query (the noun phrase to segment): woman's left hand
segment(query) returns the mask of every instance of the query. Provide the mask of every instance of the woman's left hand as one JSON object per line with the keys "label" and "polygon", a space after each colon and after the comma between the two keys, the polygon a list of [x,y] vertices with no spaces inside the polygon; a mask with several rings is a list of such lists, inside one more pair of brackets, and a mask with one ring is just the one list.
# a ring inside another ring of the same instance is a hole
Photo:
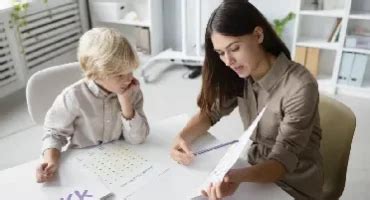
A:
{"label": "woman's left hand", "polygon": [[234,180],[234,177],[236,177],[242,172],[238,169],[231,169],[224,178],[222,182],[217,183],[214,185],[211,184],[207,189],[207,191],[202,190],[202,194],[207,197],[211,200],[218,200],[223,198],[224,197],[233,195],[235,191],[236,191],[240,184],[240,182],[236,180]]}

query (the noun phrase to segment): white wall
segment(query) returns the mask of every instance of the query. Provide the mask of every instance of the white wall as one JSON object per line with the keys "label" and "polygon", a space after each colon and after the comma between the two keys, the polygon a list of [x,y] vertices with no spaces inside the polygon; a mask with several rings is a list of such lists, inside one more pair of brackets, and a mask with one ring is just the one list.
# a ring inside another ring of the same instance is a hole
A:
{"label": "white wall", "polygon": [[163,26],[164,32],[163,30],[164,37],[163,35],[164,41],[164,47],[165,49],[170,48],[174,48],[172,49],[179,50],[181,47],[181,26],[180,21],[181,23],[181,17],[180,13],[181,9],[181,1],[179,0],[163,0],[163,12],[164,10],[163,17]]}
{"label": "white wall", "polygon": [[[164,23],[164,45],[165,49],[170,48],[177,50],[181,50],[181,0],[163,0],[164,6],[164,17],[163,15]],[[201,27],[202,44],[204,40],[204,34],[207,22],[210,15],[213,11],[223,0],[201,0]],[[191,26],[195,24],[195,4],[197,0],[187,0],[188,12],[189,17],[188,22],[188,35],[189,35],[188,39],[189,43],[195,43],[195,27]]]}
{"label": "white wall", "polygon": [[[164,6],[164,44],[165,48],[173,48],[177,50],[181,50],[181,0],[163,0]],[[279,18],[279,19],[284,17],[291,11],[295,11],[298,1],[299,0],[250,0],[250,2],[256,6],[265,16],[271,23],[273,19]],[[202,4],[202,36],[203,39],[206,24],[209,16],[213,10],[217,7],[222,0],[201,0]],[[283,34],[283,40],[290,50],[292,47],[293,36],[294,30],[294,20],[289,22]],[[189,4],[188,7],[190,11],[195,10],[191,8],[193,7],[194,0],[188,0]],[[189,40],[193,40],[190,37]]]}

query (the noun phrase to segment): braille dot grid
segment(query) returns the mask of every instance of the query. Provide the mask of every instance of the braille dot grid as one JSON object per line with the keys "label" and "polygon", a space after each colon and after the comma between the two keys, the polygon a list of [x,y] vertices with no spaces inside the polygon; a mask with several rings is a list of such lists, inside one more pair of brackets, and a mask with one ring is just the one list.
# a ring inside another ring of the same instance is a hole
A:
{"label": "braille dot grid", "polygon": [[121,145],[110,144],[106,144],[97,148],[91,149],[87,152],[77,157],[77,159],[82,165],[84,167],[91,171],[94,174],[99,177],[104,184],[109,187],[124,187],[128,183],[135,177],[139,175],[146,169],[151,167],[151,163],[140,155],[128,148]]}

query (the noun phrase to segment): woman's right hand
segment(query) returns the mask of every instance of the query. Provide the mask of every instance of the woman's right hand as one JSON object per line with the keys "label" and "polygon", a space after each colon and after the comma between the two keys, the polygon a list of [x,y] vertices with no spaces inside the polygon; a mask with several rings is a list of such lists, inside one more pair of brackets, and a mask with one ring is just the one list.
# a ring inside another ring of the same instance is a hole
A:
{"label": "woman's right hand", "polygon": [[40,163],[36,170],[36,181],[39,183],[48,182],[52,180],[54,178],[58,168],[57,164],[49,162],[42,162],[44,163]]}
{"label": "woman's right hand", "polygon": [[187,142],[184,138],[179,135],[180,136],[177,136],[172,147],[171,152],[171,157],[180,164],[187,165],[189,165],[192,161],[194,157],[193,152],[191,151],[189,146],[190,146],[189,142]]}

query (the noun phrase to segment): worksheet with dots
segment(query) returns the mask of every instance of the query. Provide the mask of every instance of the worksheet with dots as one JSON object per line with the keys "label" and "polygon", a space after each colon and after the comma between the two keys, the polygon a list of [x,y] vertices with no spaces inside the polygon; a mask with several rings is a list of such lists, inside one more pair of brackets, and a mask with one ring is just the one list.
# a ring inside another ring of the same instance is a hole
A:
{"label": "worksheet with dots", "polygon": [[103,183],[109,189],[120,199],[124,199],[133,194],[136,190],[149,182],[154,178],[165,172],[168,168],[163,167],[157,163],[154,163],[148,160],[142,155],[140,155],[121,142],[107,144],[101,145],[95,148],[89,149],[76,157],[77,161],[85,168],[97,176]]}

